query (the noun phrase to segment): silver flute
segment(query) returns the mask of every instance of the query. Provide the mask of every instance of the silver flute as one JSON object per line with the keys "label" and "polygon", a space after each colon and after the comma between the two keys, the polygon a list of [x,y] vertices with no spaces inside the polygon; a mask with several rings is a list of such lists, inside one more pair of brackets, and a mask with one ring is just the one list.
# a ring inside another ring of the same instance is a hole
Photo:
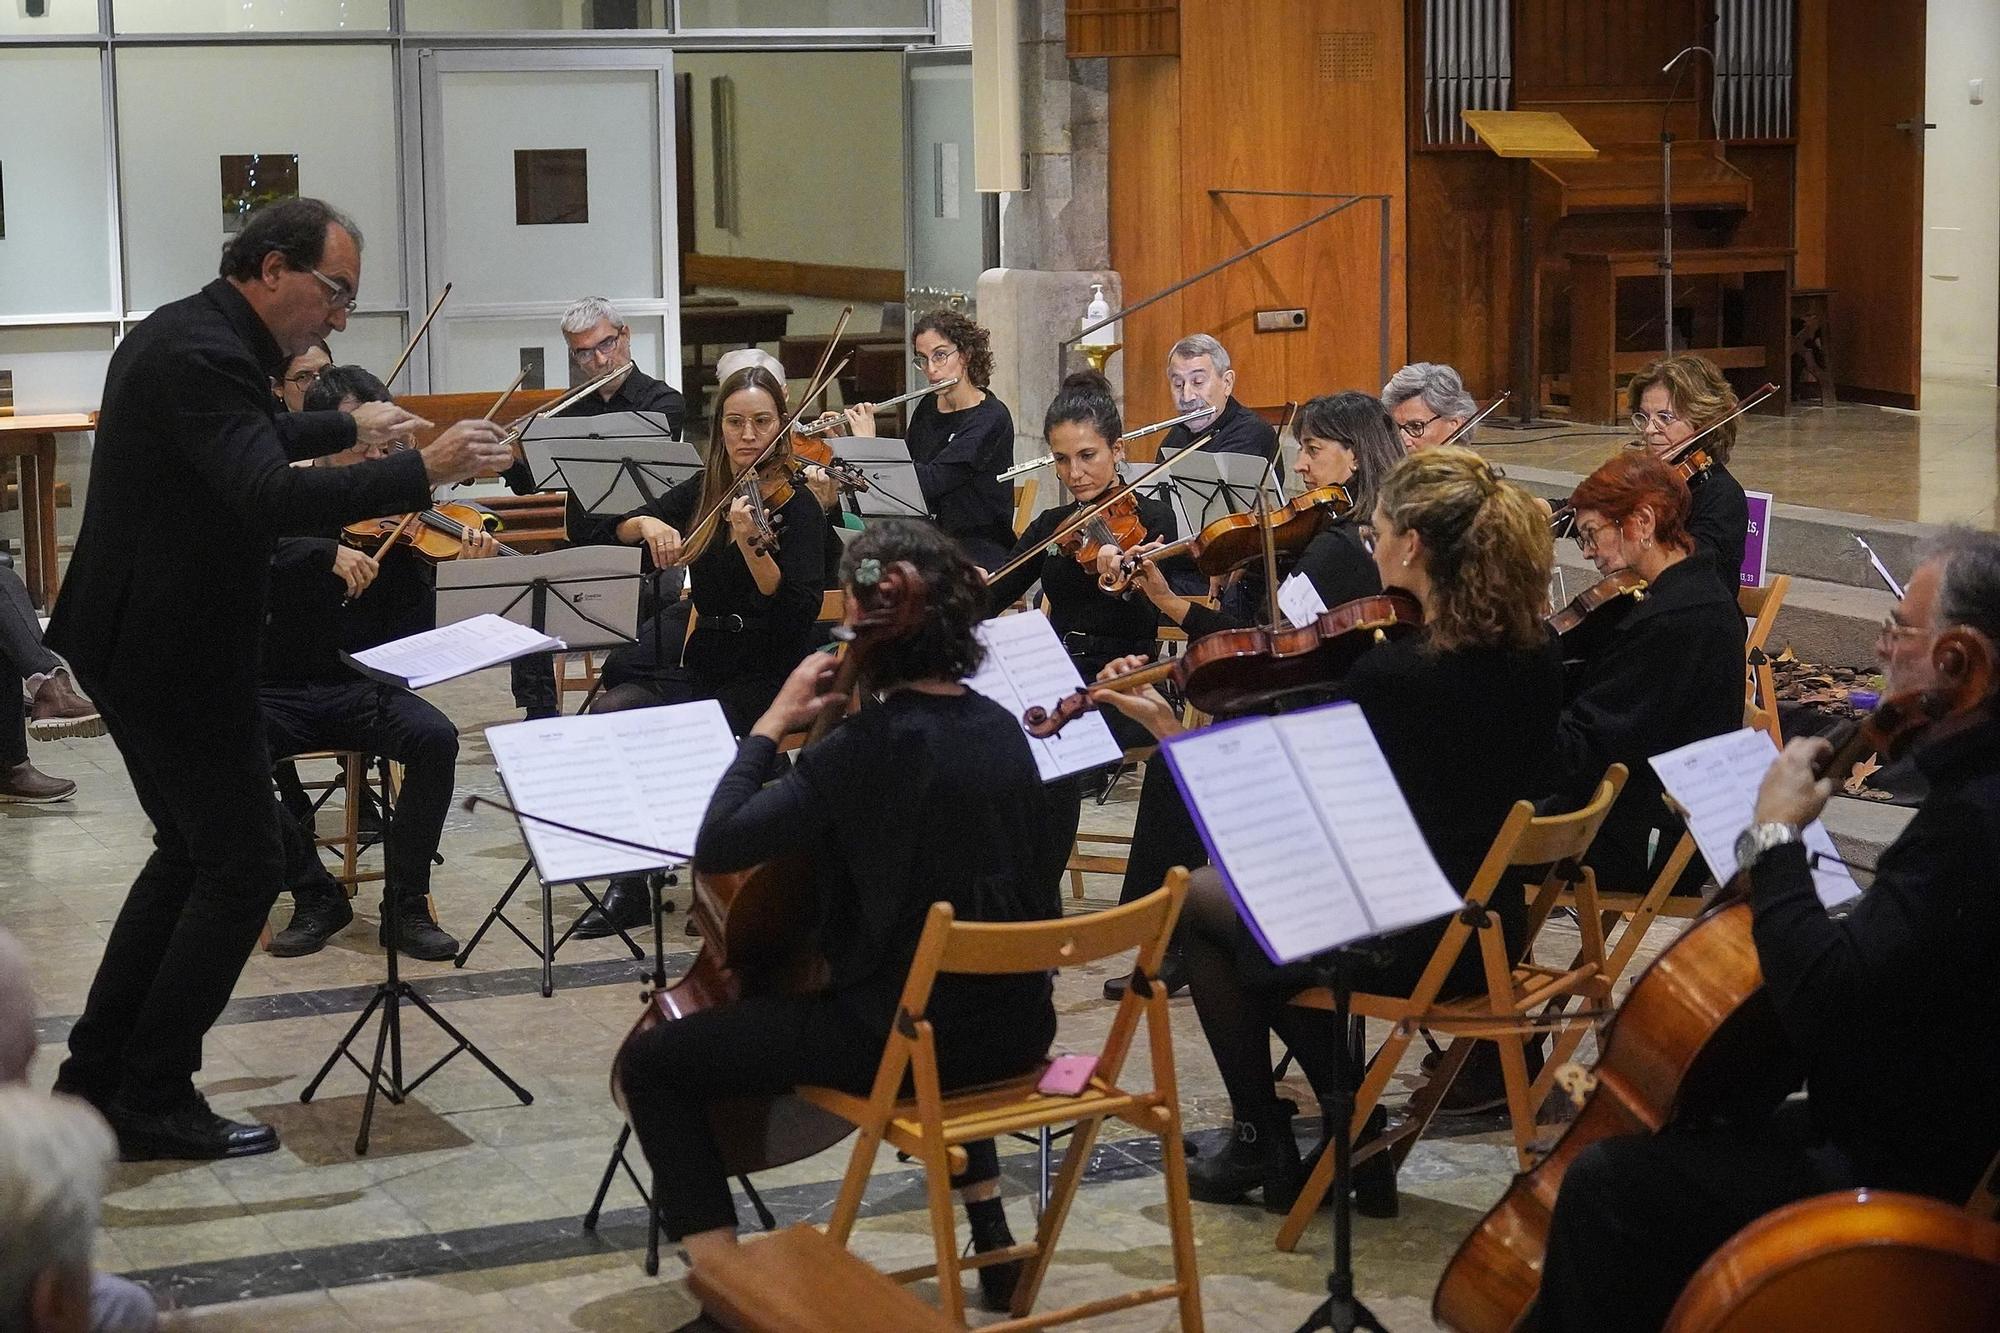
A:
{"label": "silver flute", "polygon": [[[1210,414],[1213,410],[1205,405],[1199,409],[1127,432],[1118,437],[1118,442],[1124,442],[1181,425]],[[1053,455],[1046,455],[1018,464],[998,474],[997,480],[1006,481],[1050,465],[1055,461]]]}

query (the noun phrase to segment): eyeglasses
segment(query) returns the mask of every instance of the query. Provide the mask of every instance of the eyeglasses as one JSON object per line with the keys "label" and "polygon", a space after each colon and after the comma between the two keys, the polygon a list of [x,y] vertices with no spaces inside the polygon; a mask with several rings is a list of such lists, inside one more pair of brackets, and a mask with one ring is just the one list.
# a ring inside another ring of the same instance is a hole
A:
{"label": "eyeglasses", "polygon": [[1397,429],[1412,441],[1419,439],[1430,426],[1444,418],[1440,415],[1419,421],[1408,421],[1397,423]]}
{"label": "eyeglasses", "polygon": [[1655,413],[1635,412],[1631,414],[1630,421],[1634,430],[1643,433],[1651,426],[1656,426],[1663,431],[1670,429],[1682,420],[1672,410],[1666,409]]}
{"label": "eyeglasses", "polygon": [[328,307],[352,313],[359,303],[356,294],[344,283],[331,278],[314,268],[305,270],[326,289]]}
{"label": "eyeglasses", "polygon": [[1599,535],[1609,530],[1615,530],[1613,525],[1606,522],[1587,526],[1578,524],[1571,536],[1579,551],[1587,555],[1592,553],[1596,547]]}
{"label": "eyeglasses", "polygon": [[940,346],[927,355],[919,353],[912,357],[913,365],[920,370],[930,367],[940,368],[947,364],[952,358],[958,355],[960,349],[949,346]]}
{"label": "eyeglasses", "polygon": [[284,382],[302,391],[309,389],[321,378],[324,368],[303,370],[284,377]]}
{"label": "eyeglasses", "polygon": [[732,434],[740,434],[748,428],[753,428],[760,435],[775,428],[778,422],[777,415],[768,413],[761,413],[751,417],[731,414],[722,418],[722,425],[725,431]]}
{"label": "eyeglasses", "polygon": [[587,346],[570,349],[569,354],[571,360],[578,363],[585,363],[595,359],[605,359],[614,355],[620,341],[628,330],[622,328],[607,337]]}

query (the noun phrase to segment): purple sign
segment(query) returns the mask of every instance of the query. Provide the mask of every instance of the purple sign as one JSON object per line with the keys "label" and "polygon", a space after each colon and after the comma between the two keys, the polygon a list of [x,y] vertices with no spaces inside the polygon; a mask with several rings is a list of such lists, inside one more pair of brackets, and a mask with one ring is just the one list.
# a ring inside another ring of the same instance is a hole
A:
{"label": "purple sign", "polygon": [[1745,491],[1748,513],[1748,526],[1743,561],[1740,572],[1740,584],[1745,587],[1759,587],[1765,584],[1767,569],[1769,522],[1773,507],[1773,496],[1769,493]]}

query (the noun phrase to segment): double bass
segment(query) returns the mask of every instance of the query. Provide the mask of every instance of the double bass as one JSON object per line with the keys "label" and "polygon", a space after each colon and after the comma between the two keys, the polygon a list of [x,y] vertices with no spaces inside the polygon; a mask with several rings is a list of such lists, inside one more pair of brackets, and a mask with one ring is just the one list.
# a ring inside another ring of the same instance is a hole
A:
{"label": "double bass", "polygon": [[[1461,1245],[1441,1276],[1433,1301],[1433,1318],[1458,1333],[1505,1333],[1518,1327],[1537,1295],[1556,1199],[1569,1163],[1599,1139],[1657,1131],[1695,1108],[1716,1104],[1742,1088],[1769,1088],[1786,1046],[1764,986],[1743,875],[1738,874],[1705,913],[1640,975],[1606,1034],[1588,1096],[1547,1157],[1514,1179],[1505,1194]],[[1833,780],[1872,751],[1896,756],[1923,730],[1968,716],[1991,696],[1994,677],[1993,649],[1974,631],[1955,627],[1940,635],[1932,651],[1938,687],[1888,698],[1825,766]],[[1909,1283],[1908,1328],[1928,1328],[1921,1282]],[[1747,1276],[1737,1271],[1731,1279],[1750,1286]]]}
{"label": "double bass", "polygon": [[[699,1011],[756,995],[805,993],[824,986],[827,967],[812,944],[818,907],[812,866],[805,856],[792,856],[726,874],[696,872],[690,914],[703,940],[695,961],[677,982],[651,990],[626,1040]],[[873,654],[920,629],[929,613],[927,585],[918,569],[900,560],[881,568],[865,582],[866,565],[855,577],[852,623],[835,630],[841,657],[829,692],[848,698],[847,707],[823,710],[805,735],[805,746],[816,744],[858,703],[857,692]],[[852,1125],[789,1094],[721,1099],[709,1105],[710,1123],[728,1175],[740,1176],[797,1161],[831,1147],[852,1131]],[[610,1073],[612,1099],[623,1110],[620,1048]]]}

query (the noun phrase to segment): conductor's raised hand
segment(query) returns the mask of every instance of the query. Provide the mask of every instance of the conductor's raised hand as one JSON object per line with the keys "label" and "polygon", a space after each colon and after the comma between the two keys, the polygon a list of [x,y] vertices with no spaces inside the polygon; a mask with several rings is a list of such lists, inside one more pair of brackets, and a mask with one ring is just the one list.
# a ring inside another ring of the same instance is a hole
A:
{"label": "conductor's raised hand", "polygon": [[429,427],[432,423],[391,402],[369,402],[357,405],[351,415],[356,423],[357,443],[364,445],[387,446],[409,435],[416,430]]}
{"label": "conductor's raised hand", "polygon": [[838,664],[831,653],[817,651],[810,654],[792,670],[774,700],[753,728],[753,734],[777,741],[790,733],[805,730],[821,712],[840,703],[842,696],[828,691]]}
{"label": "conductor's raised hand", "polygon": [[421,451],[428,479],[433,486],[456,483],[478,475],[503,471],[514,459],[502,427],[490,421],[476,419],[458,422],[449,427]]}

